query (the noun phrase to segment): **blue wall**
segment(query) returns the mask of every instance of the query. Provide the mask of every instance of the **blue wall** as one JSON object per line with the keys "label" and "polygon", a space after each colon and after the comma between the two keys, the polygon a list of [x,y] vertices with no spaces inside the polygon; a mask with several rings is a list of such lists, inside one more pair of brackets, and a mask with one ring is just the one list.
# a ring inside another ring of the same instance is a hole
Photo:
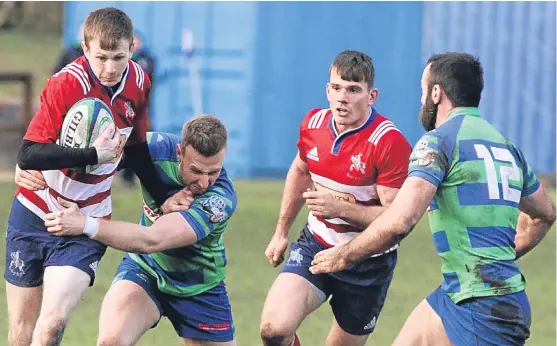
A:
{"label": "blue wall", "polygon": [[[67,44],[74,41],[80,25],[90,11],[105,6],[119,7],[128,13],[159,62],[153,100],[152,116],[157,130],[179,133],[182,123],[193,115],[192,82],[185,55],[181,50],[182,31],[187,28],[193,32],[196,50],[193,55],[201,76],[203,112],[219,115],[230,131],[230,141],[226,166],[236,177],[283,176],[294,155],[300,120],[311,107],[328,107],[325,93],[329,64],[340,51],[347,49],[362,50],[373,57],[376,69],[376,85],[380,92],[376,108],[395,122],[413,144],[422,133],[417,119],[420,106],[420,76],[429,53],[451,50],[466,50],[479,55],[486,71],[486,86],[481,107],[485,117],[523,148],[529,160],[538,171],[550,172],[555,170],[555,3],[512,3],[354,2],[344,3],[280,2],[67,2],[66,7],[66,27],[64,38]],[[541,136],[529,136],[534,130]]]}
{"label": "blue wall", "polygon": [[556,22],[556,2],[427,2],[425,4],[424,19],[423,62],[427,61],[430,54],[446,51],[465,51],[478,56],[484,68],[485,85],[480,108],[481,114],[520,148],[524,153],[528,161],[538,172],[554,172],[556,168]]}

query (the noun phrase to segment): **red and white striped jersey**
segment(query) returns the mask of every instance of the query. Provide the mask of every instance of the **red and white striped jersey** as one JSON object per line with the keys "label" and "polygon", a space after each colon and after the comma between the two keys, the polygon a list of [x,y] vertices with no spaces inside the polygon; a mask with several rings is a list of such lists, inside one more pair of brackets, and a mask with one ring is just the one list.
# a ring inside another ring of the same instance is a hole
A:
{"label": "red and white striped jersey", "polygon": [[[337,134],[331,109],[312,109],[301,123],[298,145],[300,159],[307,163],[316,190],[328,190],[337,198],[350,202],[371,206],[381,204],[377,192],[377,185],[395,188],[400,188],[407,176],[408,162],[411,151],[411,146],[396,126],[389,120],[371,108],[369,118],[358,128]],[[345,243],[353,239],[362,229],[352,225],[340,218],[327,219],[316,217],[310,212],[308,216],[308,227],[318,241],[329,247]]]}
{"label": "red and white striped jersey", "polygon": [[[102,85],[92,71],[86,58],[82,56],[66,66],[48,80],[41,94],[41,101],[39,109],[27,129],[24,139],[40,143],[55,143],[58,138],[64,117],[69,109],[79,100],[90,97],[101,99],[112,111],[116,125],[122,135],[121,140],[126,141],[126,145],[146,142],[147,112],[151,85],[148,77],[137,63],[130,61],[118,89],[114,92],[109,88]],[[62,209],[56,199],[59,197],[76,202],[86,215],[108,218],[112,214],[111,197],[111,185],[120,157],[116,162],[102,165],[90,173],[79,174],[69,169],[54,170],[42,172],[49,188],[38,191],[31,191],[21,187],[16,191],[16,196],[22,204],[38,216],[44,219],[46,213]]]}

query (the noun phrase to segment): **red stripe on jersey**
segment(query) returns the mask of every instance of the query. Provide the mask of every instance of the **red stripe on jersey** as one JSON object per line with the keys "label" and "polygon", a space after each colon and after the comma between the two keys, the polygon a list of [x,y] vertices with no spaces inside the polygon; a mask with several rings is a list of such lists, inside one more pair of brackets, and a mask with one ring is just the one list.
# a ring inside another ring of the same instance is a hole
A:
{"label": "red stripe on jersey", "polygon": [[86,199],[82,200],[78,200],[78,201],[70,199],[60,194],[51,188],[52,189],[49,189],[50,194],[55,198],[59,197],[77,204],[79,208],[83,208],[89,206],[100,203],[110,196],[111,194],[111,189],[109,189],[103,192],[98,193]]}
{"label": "red stripe on jersey", "polygon": [[329,248],[333,247],[333,245],[329,244],[322,238],[316,233],[312,231],[313,232],[311,232],[317,241],[318,241],[325,246]]}
{"label": "red stripe on jersey", "polygon": [[38,196],[37,194],[32,191],[29,190],[22,187],[18,187],[16,193],[16,195],[20,193],[23,196],[41,210],[46,213],[49,213],[50,211],[45,201]]}
{"label": "red stripe on jersey", "polygon": [[112,176],[116,173],[117,169],[108,174],[100,175],[96,175],[83,173],[79,173],[67,168],[60,170],[64,175],[72,180],[82,183],[94,185],[99,183],[107,179]]}

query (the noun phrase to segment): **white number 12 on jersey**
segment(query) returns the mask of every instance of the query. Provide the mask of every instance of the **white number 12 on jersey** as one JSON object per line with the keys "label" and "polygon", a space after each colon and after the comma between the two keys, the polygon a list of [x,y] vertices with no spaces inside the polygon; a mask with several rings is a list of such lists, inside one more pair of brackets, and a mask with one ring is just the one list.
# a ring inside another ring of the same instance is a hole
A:
{"label": "white number 12 on jersey", "polygon": [[521,196],[521,191],[510,187],[508,180],[510,179],[516,181],[520,181],[520,171],[512,155],[508,149],[495,147],[491,147],[488,149],[484,144],[475,144],[474,147],[476,151],[478,158],[483,159],[486,171],[486,177],[490,199],[501,199],[498,183],[497,173],[493,157],[497,160],[510,163],[512,166],[501,166],[500,169],[501,184],[502,184],[503,199],[511,202],[519,203]]}

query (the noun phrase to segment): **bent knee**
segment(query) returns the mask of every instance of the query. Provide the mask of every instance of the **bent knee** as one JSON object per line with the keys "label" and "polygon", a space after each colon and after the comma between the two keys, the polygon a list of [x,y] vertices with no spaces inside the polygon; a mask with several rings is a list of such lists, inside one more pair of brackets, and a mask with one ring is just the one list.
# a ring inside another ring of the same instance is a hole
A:
{"label": "bent knee", "polygon": [[260,333],[262,341],[265,346],[281,346],[285,344],[285,342],[291,339],[295,331],[290,331],[285,326],[281,326],[275,323],[271,322],[263,322],[260,329]]}
{"label": "bent knee", "polygon": [[36,332],[41,340],[61,340],[63,334],[66,327],[67,323],[66,319],[58,316],[54,316],[42,319],[40,318],[36,328]]}
{"label": "bent knee", "polygon": [[99,335],[98,341],[97,342],[97,346],[130,346],[134,344],[134,342],[123,335],[112,334],[109,334],[105,335]]}

